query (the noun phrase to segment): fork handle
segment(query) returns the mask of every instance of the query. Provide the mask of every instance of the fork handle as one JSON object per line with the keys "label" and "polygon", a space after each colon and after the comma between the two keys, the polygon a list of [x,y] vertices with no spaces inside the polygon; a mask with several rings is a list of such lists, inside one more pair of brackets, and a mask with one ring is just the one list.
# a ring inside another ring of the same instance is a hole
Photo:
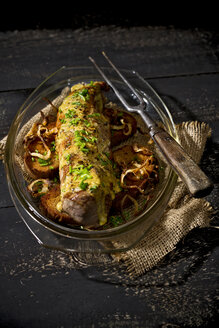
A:
{"label": "fork handle", "polygon": [[153,132],[153,128],[150,132],[152,138],[159,148],[168,162],[180,177],[187,187],[189,191],[193,197],[199,198],[203,197],[207,195],[211,192],[213,188],[213,184],[205,174],[199,167],[185,151],[166,131],[161,128],[157,127]]}

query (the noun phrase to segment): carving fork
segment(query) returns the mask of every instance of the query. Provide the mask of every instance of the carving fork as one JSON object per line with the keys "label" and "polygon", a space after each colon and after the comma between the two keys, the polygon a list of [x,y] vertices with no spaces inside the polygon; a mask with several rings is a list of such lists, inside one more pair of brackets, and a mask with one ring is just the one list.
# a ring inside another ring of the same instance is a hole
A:
{"label": "carving fork", "polygon": [[[179,144],[170,134],[156,124],[148,114],[144,110],[146,105],[143,99],[116,67],[104,52],[102,52],[107,61],[133,93],[137,98],[140,104],[136,106],[130,106],[115,86],[96,63],[92,57],[89,57],[90,60],[94,65],[104,79],[112,89],[118,98],[127,110],[127,111],[137,113],[141,116],[147,127],[150,135],[170,165],[186,185],[190,193],[194,197],[199,198],[203,197],[207,195],[211,192],[213,188],[213,184],[205,174]],[[151,98],[147,100],[149,104],[153,105]]]}

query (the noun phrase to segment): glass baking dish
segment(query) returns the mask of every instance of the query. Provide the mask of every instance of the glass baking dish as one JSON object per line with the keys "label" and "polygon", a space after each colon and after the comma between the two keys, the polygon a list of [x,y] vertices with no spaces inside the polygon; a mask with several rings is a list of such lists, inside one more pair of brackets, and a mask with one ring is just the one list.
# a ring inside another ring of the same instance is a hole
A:
{"label": "glass baking dish", "polygon": [[[44,97],[52,101],[58,97],[66,87],[70,87],[75,84],[81,82],[89,83],[91,81],[102,80],[98,72],[92,67],[62,67],[44,80],[32,93],[18,111],[10,128],[8,135],[5,152],[5,166],[9,190],[13,201],[18,212],[25,223],[41,245],[54,249],[72,253],[86,253],[97,254],[106,253],[123,252],[131,248],[135,245],[148,233],[150,229],[161,217],[167,205],[176,184],[177,176],[174,172],[164,161],[161,155],[157,152],[162,169],[160,172],[160,180],[156,188],[154,196],[145,209],[138,215],[133,217],[125,223],[116,227],[104,230],[94,230],[90,231],[77,229],[59,224],[44,216],[37,204],[31,197],[27,189],[27,182],[23,173],[16,160],[16,147],[19,136],[26,123],[36,115],[45,105]],[[161,99],[153,90],[147,82],[134,71],[121,70],[122,74],[127,78],[132,85],[145,99],[150,96],[156,105],[150,112],[150,116],[157,122],[163,126],[176,140],[177,138],[176,131],[172,117],[168,109]],[[120,91],[129,101],[134,103],[136,100],[127,87],[115,74],[113,70],[109,68],[102,68],[105,74],[110,78]],[[107,95],[110,101],[117,103],[119,102],[114,93],[111,90]]]}

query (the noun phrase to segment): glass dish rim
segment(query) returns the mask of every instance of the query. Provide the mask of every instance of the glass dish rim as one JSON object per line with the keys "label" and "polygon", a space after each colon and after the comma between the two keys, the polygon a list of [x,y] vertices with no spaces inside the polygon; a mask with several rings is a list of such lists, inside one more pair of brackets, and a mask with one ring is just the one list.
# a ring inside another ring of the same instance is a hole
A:
{"label": "glass dish rim", "polygon": [[[146,219],[145,215],[154,211],[158,207],[160,199],[163,197],[170,184],[175,184],[176,178],[176,173],[170,168],[168,175],[167,180],[153,203],[135,218],[119,226],[103,230],[93,230],[91,231],[75,229],[70,227],[63,226],[51,220],[35,210],[19,188],[16,182],[16,177],[13,168],[14,163],[11,157],[12,155],[9,148],[12,139],[14,145],[14,139],[19,128],[19,120],[26,111],[25,106],[43,85],[62,70],[81,70],[86,71],[94,68],[91,66],[63,66],[45,78],[31,93],[20,107],[17,112],[11,124],[8,135],[5,150],[4,162],[7,175],[7,180],[19,201],[27,213],[35,220],[43,226],[52,231],[66,237],[79,239],[92,240],[103,239],[118,235],[125,232],[130,231],[144,220]],[[177,136],[172,117],[167,107],[160,97],[160,99],[165,108],[166,112],[164,114],[162,109],[159,109],[165,117],[167,116],[171,124],[172,132]],[[146,80],[142,78],[140,74],[133,70],[123,69],[119,70],[124,74],[128,74],[135,75],[142,80],[140,81],[150,87],[150,85]],[[113,71],[110,67],[100,67],[104,70]],[[82,76],[90,74],[85,73]],[[65,81],[70,80],[66,78]]]}

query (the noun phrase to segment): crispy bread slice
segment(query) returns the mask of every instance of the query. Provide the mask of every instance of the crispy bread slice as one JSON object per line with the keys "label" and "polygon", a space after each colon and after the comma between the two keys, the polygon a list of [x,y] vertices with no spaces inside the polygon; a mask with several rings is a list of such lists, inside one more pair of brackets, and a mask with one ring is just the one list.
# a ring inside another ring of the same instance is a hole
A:
{"label": "crispy bread slice", "polygon": [[105,108],[104,111],[104,115],[109,119],[111,130],[111,147],[114,147],[125,141],[129,138],[134,135],[137,129],[137,122],[135,118],[133,116],[126,112],[113,108]]}
{"label": "crispy bread slice", "polygon": [[123,208],[128,207],[132,202],[131,198],[136,199],[140,193],[144,194],[146,188],[152,188],[158,181],[158,168],[157,161],[153,154],[151,150],[147,149],[146,147],[142,147],[135,145],[126,145],[121,147],[113,152],[113,159],[116,164],[121,176],[121,185],[123,189],[121,192],[117,193],[112,206],[113,211],[119,211]]}
{"label": "crispy bread slice", "polygon": [[[46,126],[41,127],[46,131],[41,135],[37,135],[38,125],[35,127],[25,141],[25,145],[24,164],[26,169],[29,174],[33,179],[44,178],[51,178],[57,173],[59,165],[58,155],[55,148],[55,135],[54,131],[55,127],[55,122],[51,122]],[[49,150],[50,155],[47,159],[46,155]]]}
{"label": "crispy bread slice", "polygon": [[42,211],[43,211],[45,215],[54,221],[61,223],[72,224],[76,224],[72,218],[67,214],[63,212],[60,212],[57,208],[57,204],[59,203],[60,199],[60,184],[55,184],[46,194],[41,197],[40,202],[40,207]]}

